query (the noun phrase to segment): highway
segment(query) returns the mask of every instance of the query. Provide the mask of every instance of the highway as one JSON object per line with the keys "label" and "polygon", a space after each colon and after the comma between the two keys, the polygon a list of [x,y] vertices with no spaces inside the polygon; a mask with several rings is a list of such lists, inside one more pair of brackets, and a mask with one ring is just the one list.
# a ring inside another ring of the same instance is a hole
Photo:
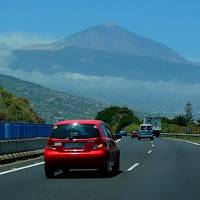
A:
{"label": "highway", "polygon": [[54,199],[77,200],[135,200],[200,200],[200,146],[175,140],[157,138],[152,142],[148,140],[137,141],[137,139],[132,139],[128,137],[124,137],[118,143],[121,150],[121,172],[115,176],[103,177],[96,171],[87,170],[83,171],[73,171],[67,176],[61,173],[57,175],[54,179],[46,179],[44,175],[43,166],[43,159],[42,157],[26,161],[14,163],[0,167],[0,200],[50,200]]}

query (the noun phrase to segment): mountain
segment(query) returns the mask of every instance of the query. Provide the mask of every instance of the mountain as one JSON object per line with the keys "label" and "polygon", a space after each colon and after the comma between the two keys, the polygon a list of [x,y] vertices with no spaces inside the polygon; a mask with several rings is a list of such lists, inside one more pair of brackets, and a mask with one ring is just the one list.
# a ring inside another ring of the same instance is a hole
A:
{"label": "mountain", "polygon": [[102,50],[106,51],[126,53],[140,56],[144,56],[153,58],[157,58],[170,61],[181,62],[185,62],[186,60],[176,52],[170,48],[164,45],[144,37],[138,35],[120,27],[115,25],[108,24],[104,24],[89,28],[83,31],[48,45],[34,45],[23,47],[22,50],[59,50],[63,49],[67,47],[75,47],[89,49]]}
{"label": "mountain", "polygon": [[71,72],[99,76],[108,76],[123,77],[127,78],[131,80],[154,81],[166,81],[177,80],[186,83],[199,83],[200,67],[198,66],[187,63],[183,63],[173,62],[156,58],[145,57],[143,56],[139,56],[123,53],[99,50],[89,49],[74,47],[67,47],[59,50],[52,51],[46,50],[15,50],[14,54],[16,58],[14,62],[9,66],[13,69],[20,69],[28,72],[33,71],[37,71],[41,72],[45,74],[48,71],[49,74],[54,74],[58,72],[64,73],[65,72]]}
{"label": "mountain", "polygon": [[64,92],[55,91],[30,82],[24,81],[10,76],[0,75],[0,85],[17,96],[27,98],[31,102],[31,106],[37,111],[40,116],[44,118],[46,122],[51,123],[60,120],[67,119],[90,118],[94,118],[98,112],[106,107],[106,105],[100,102],[94,100],[81,97]]}
{"label": "mountain", "polygon": [[[37,71],[45,73],[48,68],[48,73],[53,74],[59,72],[66,72],[80,73],[98,76],[109,76],[124,77],[132,80],[153,81],[168,81],[175,80],[187,83],[198,83],[199,79],[200,69],[199,65],[193,63],[187,60],[170,48],[164,45],[144,37],[138,35],[115,25],[109,25],[105,24],[92,27],[56,42],[46,45],[35,45],[27,46],[21,49],[14,50],[13,54],[15,58],[13,62],[10,66],[13,70],[17,69],[24,70],[28,72],[33,71]],[[143,75],[148,73],[148,76]]]}
{"label": "mountain", "polygon": [[185,59],[171,48],[152,40],[138,35],[120,27],[113,25],[98,25],[85,30],[63,39],[47,45],[33,45],[18,49],[12,51],[12,62],[7,66],[9,70],[8,72],[27,80],[31,80],[37,83],[56,89],[97,99],[101,101],[125,106],[129,106],[135,110],[143,112],[157,112],[165,114],[179,113],[183,111],[184,105],[187,101],[191,101],[194,106],[195,112],[200,112],[200,107],[199,103],[200,95],[198,91],[200,90],[200,65]]}

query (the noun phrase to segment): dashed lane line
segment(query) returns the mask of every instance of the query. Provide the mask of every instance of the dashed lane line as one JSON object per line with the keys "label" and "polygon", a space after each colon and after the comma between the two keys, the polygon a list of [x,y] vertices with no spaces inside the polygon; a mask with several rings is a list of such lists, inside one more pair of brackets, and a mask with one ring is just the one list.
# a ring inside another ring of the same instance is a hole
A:
{"label": "dashed lane line", "polygon": [[150,154],[152,151],[153,150],[150,150],[146,153]]}
{"label": "dashed lane line", "polygon": [[140,163],[135,163],[135,164],[131,166],[131,167],[127,169],[128,172],[132,170],[137,167]]}
{"label": "dashed lane line", "polygon": [[120,139],[116,140],[117,143],[122,140]]}

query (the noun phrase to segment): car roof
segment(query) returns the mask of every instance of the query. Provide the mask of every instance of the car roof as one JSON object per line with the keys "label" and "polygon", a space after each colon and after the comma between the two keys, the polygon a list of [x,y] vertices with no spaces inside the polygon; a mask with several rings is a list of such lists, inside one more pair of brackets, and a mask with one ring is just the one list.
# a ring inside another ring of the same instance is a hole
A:
{"label": "car roof", "polygon": [[104,122],[100,120],[86,119],[78,119],[76,120],[66,120],[57,122],[53,125],[58,125],[73,124],[75,123],[80,124],[91,124],[98,125],[102,123],[104,123]]}

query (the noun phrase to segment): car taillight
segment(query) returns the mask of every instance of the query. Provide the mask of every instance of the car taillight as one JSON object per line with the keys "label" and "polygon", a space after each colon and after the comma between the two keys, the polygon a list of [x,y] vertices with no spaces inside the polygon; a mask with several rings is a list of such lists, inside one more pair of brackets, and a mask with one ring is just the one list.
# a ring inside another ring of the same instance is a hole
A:
{"label": "car taillight", "polygon": [[97,142],[93,147],[93,150],[101,149],[105,149],[107,146],[106,142],[102,141],[99,141],[101,142]]}
{"label": "car taillight", "polygon": [[60,142],[54,142],[50,140],[47,142],[47,148],[51,149],[55,149],[54,150],[58,147],[61,147],[62,145],[62,143]]}

